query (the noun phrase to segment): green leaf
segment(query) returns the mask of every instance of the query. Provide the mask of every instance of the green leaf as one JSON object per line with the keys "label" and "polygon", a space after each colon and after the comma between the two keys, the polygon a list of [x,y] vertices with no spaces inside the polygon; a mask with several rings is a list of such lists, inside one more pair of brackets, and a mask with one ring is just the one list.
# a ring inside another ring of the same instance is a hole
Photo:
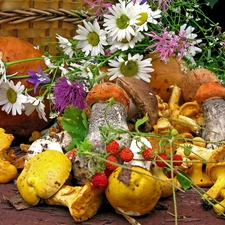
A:
{"label": "green leaf", "polygon": [[147,121],[148,121],[149,117],[148,118],[147,112],[146,114],[143,118],[136,121],[135,126],[135,130],[138,131],[138,128],[142,125]]}
{"label": "green leaf", "polygon": [[192,183],[192,182],[190,178],[185,172],[181,171],[179,171],[179,173],[177,175],[177,179],[184,190],[186,190],[190,188]]}
{"label": "green leaf", "polygon": [[78,107],[70,106],[68,106],[64,112],[64,113],[62,116],[62,125],[65,131],[66,130],[74,139],[73,143],[76,145],[77,145],[82,141],[83,141],[86,136],[87,136],[88,130],[88,120],[85,111],[78,109]]}

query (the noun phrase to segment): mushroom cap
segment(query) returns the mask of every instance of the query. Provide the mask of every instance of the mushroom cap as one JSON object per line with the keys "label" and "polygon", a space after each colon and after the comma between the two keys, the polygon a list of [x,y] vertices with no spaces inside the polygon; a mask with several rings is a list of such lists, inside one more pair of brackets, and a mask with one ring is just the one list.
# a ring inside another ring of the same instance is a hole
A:
{"label": "mushroom cap", "polygon": [[187,73],[183,81],[180,86],[182,90],[182,95],[185,102],[189,102],[194,100],[197,89],[203,84],[208,82],[219,83],[219,80],[217,76],[211,71],[204,68],[197,68],[197,69],[189,71]]}
{"label": "mushroom cap", "polygon": [[151,131],[153,127],[156,123],[158,119],[158,101],[152,89],[149,85],[149,84],[141,80],[135,78],[125,77],[121,77],[117,79],[117,84],[124,89],[132,101],[136,106],[138,110],[138,116],[137,114],[138,119],[144,117],[146,113],[148,114],[149,118],[149,119],[145,124],[143,129],[147,132]]}
{"label": "mushroom cap", "polygon": [[209,100],[213,98],[225,98],[225,89],[221,84],[212,82],[208,82],[201,85],[196,92],[195,99],[197,101],[200,103],[204,102],[205,101]]}
{"label": "mushroom cap", "polygon": [[86,97],[86,102],[90,108],[94,103],[99,102],[105,102],[111,98],[114,98],[115,101],[119,103],[128,111],[130,102],[127,93],[120,87],[116,84],[109,82],[103,82],[105,83],[101,83],[93,87],[89,92]]}
{"label": "mushroom cap", "polygon": [[17,180],[17,186],[21,196],[27,203],[31,205],[37,205],[41,198],[46,199],[50,197],[56,193],[63,185],[69,176],[71,169],[71,162],[66,155],[60,152],[53,150],[48,150],[38,154],[33,157],[27,161],[23,170],[19,176]]}

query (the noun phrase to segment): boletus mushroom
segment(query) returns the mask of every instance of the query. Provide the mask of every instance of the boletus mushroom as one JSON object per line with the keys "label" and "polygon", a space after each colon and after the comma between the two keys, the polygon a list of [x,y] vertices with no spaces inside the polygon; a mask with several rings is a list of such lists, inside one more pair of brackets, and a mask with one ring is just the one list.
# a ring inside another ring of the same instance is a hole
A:
{"label": "boletus mushroom", "polygon": [[27,161],[24,168],[19,176],[17,180],[17,186],[21,196],[27,203],[34,206],[39,203],[40,199],[45,199],[49,198],[53,195],[62,187],[69,176],[71,171],[71,162],[66,155],[60,152],[53,150],[47,150],[36,155]]}
{"label": "boletus mushroom", "polygon": [[[219,142],[225,141],[225,119],[224,115],[225,109],[225,89],[222,85],[217,83],[209,82],[210,83],[205,83],[200,86],[197,91],[195,97],[196,101],[200,103],[202,107],[202,112],[203,110],[205,125],[204,123],[204,128],[201,135],[203,139],[210,142],[215,142],[207,144],[207,148],[210,148],[214,149],[218,147],[219,146]],[[215,143],[218,142],[218,144]]]}
{"label": "boletus mushroom", "polygon": [[[106,153],[105,147],[104,138],[101,133],[99,127],[108,127],[109,125],[115,129],[121,128],[129,131],[126,119],[130,101],[128,96],[126,92],[120,87],[116,84],[108,82],[104,82],[97,85],[92,88],[86,97],[86,101],[90,111],[89,124],[88,133],[86,138],[90,141],[93,147],[93,152],[98,153]],[[82,156],[77,156],[73,163],[73,173],[79,185],[83,185],[90,182],[91,173],[88,167],[89,162],[89,158]],[[119,134],[114,134],[114,139],[117,140],[120,146],[124,146],[129,147],[131,142],[129,133]],[[112,106],[107,100],[113,98],[115,102]],[[92,161],[94,167],[97,162]]]}
{"label": "boletus mushroom", "polygon": [[146,115],[147,113],[149,118],[147,122],[146,121],[142,129],[146,132],[148,132],[152,131],[153,127],[156,123],[158,119],[158,101],[151,87],[145,82],[141,80],[134,78],[125,77],[121,77],[117,79],[117,84],[126,91],[130,99],[130,109],[128,112],[128,116],[127,120],[133,119],[136,120],[142,118]]}

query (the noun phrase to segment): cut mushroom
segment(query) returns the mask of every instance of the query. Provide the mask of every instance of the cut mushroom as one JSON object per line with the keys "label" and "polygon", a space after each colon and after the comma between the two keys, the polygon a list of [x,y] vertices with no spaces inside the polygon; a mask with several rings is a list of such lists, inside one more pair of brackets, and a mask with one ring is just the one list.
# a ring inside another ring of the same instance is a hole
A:
{"label": "cut mushroom", "polygon": [[74,219],[76,221],[81,222],[93,217],[97,212],[101,205],[103,197],[103,189],[99,189],[94,187],[90,184],[87,184],[83,186],[76,186],[76,187],[65,185],[57,192],[51,197],[45,200],[46,203],[50,205],[59,205],[68,207],[69,210],[71,215]]}
{"label": "cut mushroom", "polygon": [[[209,82],[211,83],[206,83],[201,85],[197,91],[196,94],[195,99],[200,103],[201,103],[204,116],[205,125],[201,135],[206,141],[213,142],[215,142],[213,144],[211,143],[207,144],[207,148],[211,148],[214,149],[218,147],[219,147],[219,142],[225,141],[225,119],[224,115],[225,109],[225,88],[221,85],[217,83]],[[218,142],[218,144],[214,144],[216,142]]]}
{"label": "cut mushroom", "polygon": [[133,109],[128,112],[128,120],[131,119],[138,119],[143,118],[147,113],[149,117],[149,120],[144,124],[144,128],[143,128],[145,132],[149,132],[152,131],[153,127],[156,123],[158,119],[158,101],[151,87],[145,82],[141,80],[134,78],[125,77],[121,77],[117,79],[117,84],[125,90],[128,95],[133,106],[132,108]]}
{"label": "cut mushroom", "polygon": [[[93,147],[93,152],[100,153],[105,153],[105,146],[104,139],[101,133],[99,128],[109,125],[116,129],[121,128],[129,131],[126,119],[129,106],[129,98],[125,91],[120,87],[116,84],[107,82],[96,85],[92,88],[86,97],[86,101],[91,111],[89,121],[89,126],[88,131],[87,138],[91,143]],[[90,176],[91,174],[88,168],[89,159],[84,156],[77,156],[73,163],[73,173],[79,185],[83,185],[90,182]],[[117,140],[120,146],[124,146],[129,147],[131,142],[129,133],[125,133],[123,134],[114,134],[114,139]],[[112,98],[116,101],[111,106],[108,101],[108,100]],[[98,162],[92,161],[93,166]]]}

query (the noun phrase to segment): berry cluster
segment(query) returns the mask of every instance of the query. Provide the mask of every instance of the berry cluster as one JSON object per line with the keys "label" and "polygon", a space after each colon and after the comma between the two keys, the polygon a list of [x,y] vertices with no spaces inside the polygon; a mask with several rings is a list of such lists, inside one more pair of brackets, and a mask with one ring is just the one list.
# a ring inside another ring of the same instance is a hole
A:
{"label": "berry cluster", "polygon": [[106,152],[108,153],[104,164],[105,166],[105,170],[103,174],[103,172],[99,172],[95,174],[92,178],[92,183],[95,187],[102,188],[106,187],[108,183],[108,176],[119,166],[117,165],[121,163],[119,162],[129,162],[133,159],[134,155],[131,149],[126,147],[122,148],[124,147],[121,148],[119,144],[116,140],[112,140],[112,141],[106,144]]}

